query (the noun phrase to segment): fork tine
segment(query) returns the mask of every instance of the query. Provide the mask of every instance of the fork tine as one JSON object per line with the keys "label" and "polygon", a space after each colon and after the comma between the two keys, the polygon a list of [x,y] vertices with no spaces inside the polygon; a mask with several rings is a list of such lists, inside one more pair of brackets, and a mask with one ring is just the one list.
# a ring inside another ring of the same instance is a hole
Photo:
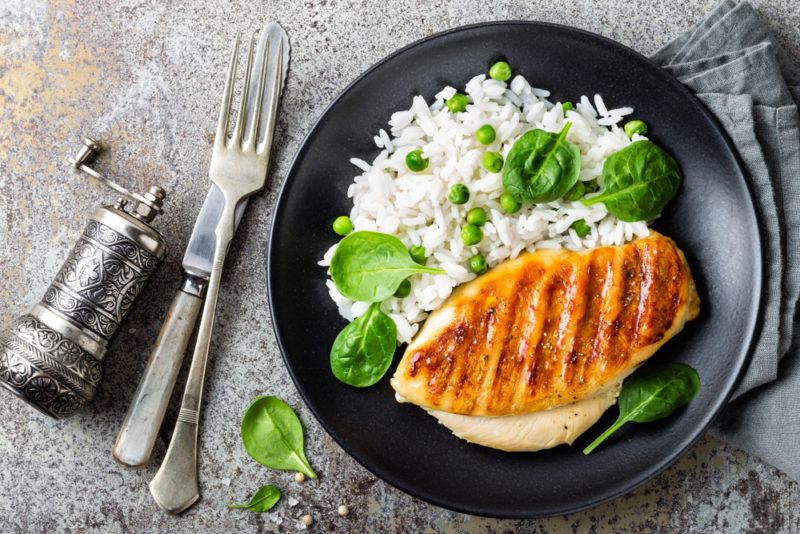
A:
{"label": "fork tine", "polygon": [[215,139],[215,144],[224,144],[226,140],[229,121],[229,117],[233,94],[233,89],[236,73],[240,41],[237,35],[231,56],[228,73],[223,94],[223,98],[221,107],[219,117]]}
{"label": "fork tine", "polygon": [[[269,94],[269,100],[267,109],[269,114],[267,118],[268,123],[263,126],[263,131],[268,132],[272,129],[277,113],[277,103],[280,97],[283,75],[284,64],[283,39],[279,37],[278,42],[277,51],[275,55],[275,73],[272,79],[273,84]],[[257,152],[265,158],[268,154],[271,143],[270,136],[265,135],[263,140],[258,145]],[[259,107],[256,125],[260,122],[261,109]],[[268,66],[265,65],[265,72]],[[264,81],[262,78],[262,87]]]}
{"label": "fork tine", "polygon": [[259,64],[257,65],[258,73],[257,87],[256,96],[254,100],[255,109],[251,110],[253,113],[249,136],[243,146],[243,150],[248,151],[253,150],[257,141],[259,121],[261,110],[261,105],[263,98],[263,92],[266,73],[268,68],[269,46],[269,36],[266,34],[264,45],[263,52],[259,59]]}
{"label": "fork tine", "polygon": [[234,146],[243,146],[242,142],[245,132],[245,120],[248,109],[247,109],[249,90],[251,82],[254,53],[256,46],[256,36],[252,36],[248,52],[246,71],[246,77],[244,83],[242,98],[239,107],[235,129],[232,134],[231,143]]}

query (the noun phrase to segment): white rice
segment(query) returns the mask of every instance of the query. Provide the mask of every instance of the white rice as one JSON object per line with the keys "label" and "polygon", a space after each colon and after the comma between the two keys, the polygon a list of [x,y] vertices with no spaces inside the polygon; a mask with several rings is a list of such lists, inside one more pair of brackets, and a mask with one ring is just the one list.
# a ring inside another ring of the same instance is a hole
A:
{"label": "white rice", "polygon": [[[634,111],[629,106],[609,110],[600,95],[582,97],[574,109],[563,113],[561,103],[548,101],[549,91],[532,87],[524,77],[517,75],[508,84],[478,75],[465,85],[469,103],[464,113],[451,113],[443,103],[457,91],[451,87],[444,87],[429,105],[423,96],[415,96],[410,109],[392,114],[388,132],[382,128],[373,139],[380,152],[371,164],[357,157],[350,160],[361,172],[347,190],[354,203],[350,216],[356,231],[369,230],[395,235],[407,246],[423,245],[430,265],[445,269],[446,275],[413,275],[411,294],[403,299],[391,298],[381,306],[396,323],[399,343],[409,343],[430,311],[440,306],[456,286],[477,277],[466,268],[469,256],[483,254],[490,268],[527,250],[564,248],[577,251],[599,246],[617,245],[648,234],[647,222],[626,223],[609,214],[603,205],[585,206],[580,202],[559,201],[546,204],[525,205],[516,214],[506,214],[498,201],[504,191],[501,173],[490,173],[481,166],[481,157],[486,150],[498,151],[505,157],[518,136],[534,128],[558,133],[566,122],[573,123],[566,138],[578,146],[581,153],[580,181],[596,180],[602,185],[602,165],[608,156],[631,143],[618,123]],[[460,234],[467,212],[474,207],[483,207],[487,213],[483,240],[475,246],[464,246]],[[350,301],[339,294],[331,280],[327,282],[330,295],[344,318],[351,321],[365,311],[369,304]],[[405,156],[409,151],[420,148],[430,164],[422,173],[412,173],[405,166]],[[470,200],[462,205],[454,205],[447,200],[448,189],[457,182],[469,186]],[[479,145],[473,134],[482,124],[491,124],[498,134],[490,146]],[[592,231],[581,239],[570,225],[583,218]],[[336,245],[328,249],[319,265],[327,267]]]}

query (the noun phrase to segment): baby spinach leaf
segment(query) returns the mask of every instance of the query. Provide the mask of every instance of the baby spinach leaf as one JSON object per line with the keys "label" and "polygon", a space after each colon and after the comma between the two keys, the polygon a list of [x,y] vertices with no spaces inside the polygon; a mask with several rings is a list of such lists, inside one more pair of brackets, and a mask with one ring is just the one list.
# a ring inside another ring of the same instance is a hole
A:
{"label": "baby spinach leaf", "polygon": [[624,384],[618,399],[619,416],[611,426],[582,451],[588,455],[607,438],[627,422],[645,423],[666,417],[695,397],[701,387],[699,375],[692,367],[679,363],[671,363],[644,370],[636,374]]}
{"label": "baby spinach leaf", "polygon": [[367,302],[380,302],[392,296],[404,280],[411,275],[424,273],[431,274],[445,274],[444,270],[418,264],[411,257],[408,251],[401,241],[395,237],[387,234],[365,231],[353,232],[339,242],[331,260],[330,273],[337,290],[348,299]]}
{"label": "baby spinach leaf", "polygon": [[520,202],[535,203],[554,201],[564,196],[578,181],[580,169],[580,151],[576,145],[566,140],[566,135],[572,123],[567,122],[560,133],[556,134],[537,129],[526,132],[514,144],[508,154],[503,171],[503,184],[507,192]]}
{"label": "baby spinach leaf", "polygon": [[268,467],[279,470],[299,471],[312,478],[317,478],[304,453],[304,438],[302,426],[295,412],[282,400],[273,396],[259,396],[250,405],[244,414],[240,430],[243,443],[248,454],[257,462]]}
{"label": "baby spinach leaf", "polygon": [[608,157],[603,165],[603,174],[604,188],[599,195],[583,200],[583,204],[590,205],[602,202],[610,212],[623,221],[632,222],[652,219],[659,215],[670,199],[677,193],[682,181],[682,175],[676,161],[650,140],[641,140],[631,144]]}
{"label": "baby spinach leaf", "polygon": [[266,512],[274,507],[281,497],[281,491],[277,486],[271,485],[263,485],[252,497],[249,502],[242,504],[231,504],[228,508],[237,509],[246,509],[252,512]]}
{"label": "baby spinach leaf", "polygon": [[330,362],[333,373],[340,381],[355,387],[366,387],[377,383],[385,374],[392,362],[396,346],[396,325],[390,317],[380,310],[380,303],[372,303],[366,312],[343,329],[334,341],[330,355]]}

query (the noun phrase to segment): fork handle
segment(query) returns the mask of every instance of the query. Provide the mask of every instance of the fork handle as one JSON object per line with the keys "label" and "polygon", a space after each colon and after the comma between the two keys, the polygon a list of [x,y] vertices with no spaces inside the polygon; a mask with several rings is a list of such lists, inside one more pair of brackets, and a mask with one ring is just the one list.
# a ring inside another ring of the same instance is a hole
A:
{"label": "fork handle", "polygon": [[113,457],[120,463],[134,467],[143,467],[148,463],[172,393],[179,370],[203,302],[201,296],[178,290],[170,306],[150,356],[143,376],[135,393],[112,450]]}
{"label": "fork handle", "polygon": [[181,404],[179,415],[167,452],[160,468],[150,484],[150,491],[159,506],[169,513],[180,513],[199,499],[199,489],[197,467],[198,435],[204,381],[224,261],[235,229],[234,213],[236,204],[226,197],[225,206],[216,231],[216,243],[213,263],[207,290],[206,301],[204,306],[191,365]]}

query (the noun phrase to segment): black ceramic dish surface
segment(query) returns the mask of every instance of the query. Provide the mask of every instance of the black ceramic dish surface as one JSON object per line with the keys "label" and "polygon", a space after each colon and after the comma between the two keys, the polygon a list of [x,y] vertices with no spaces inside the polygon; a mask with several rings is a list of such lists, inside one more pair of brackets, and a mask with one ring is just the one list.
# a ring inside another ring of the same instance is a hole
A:
{"label": "black ceramic dish surface", "polygon": [[[638,53],[607,39],[581,31],[547,24],[514,22],[470,26],[436,35],[399,51],[367,71],[335,100],[306,138],[287,177],[274,216],[268,262],[270,304],[278,341],[295,384],[322,425],[348,453],[377,475],[406,492],[443,507],[479,515],[505,517],[542,517],[578,511],[624,494],[668,467],[700,436],[725,403],[748,356],[758,316],[761,285],[761,248],[757,219],[750,194],[734,151],[714,118],[678,82]],[[617,417],[615,406],[574,445],[533,453],[508,453],[473,445],[458,439],[417,406],[396,403],[388,380],[403,350],[398,350],[394,366],[377,386],[357,390],[338,381],[329,369],[329,347],[345,323],[326,293],[325,270],[316,263],[337,237],[329,228],[333,219],[352,208],[345,191],[358,171],[348,161],[351,156],[371,161],[378,152],[371,138],[395,111],[409,108],[413,95],[422,94],[429,99],[446,84],[459,88],[502,56],[535,86],[552,90],[551,100],[576,100],[582,95],[602,94],[608,107],[634,106],[636,116],[651,125],[651,138],[678,159],[686,180],[654,228],[672,237],[686,253],[702,299],[701,315],[658,352],[652,361],[682,361],[698,369],[703,389],[687,407],[659,423],[626,425],[588,457],[580,450]]]}

